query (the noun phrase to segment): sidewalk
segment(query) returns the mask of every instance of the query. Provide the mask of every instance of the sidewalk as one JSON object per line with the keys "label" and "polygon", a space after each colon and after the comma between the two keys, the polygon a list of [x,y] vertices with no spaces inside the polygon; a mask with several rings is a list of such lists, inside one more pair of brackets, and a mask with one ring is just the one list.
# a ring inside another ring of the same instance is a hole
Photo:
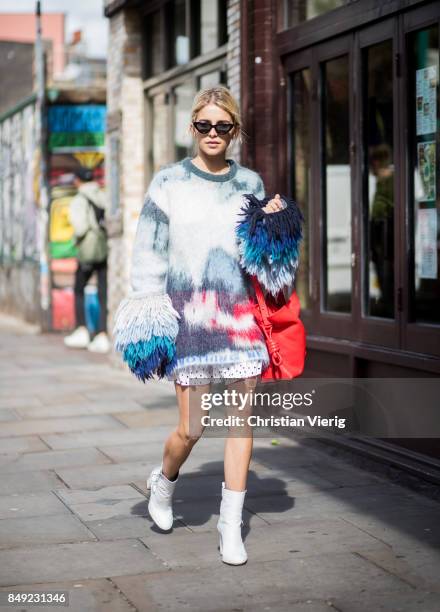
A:
{"label": "sidewalk", "polygon": [[[230,567],[220,561],[216,526],[223,475],[223,439],[202,437],[183,467],[175,496],[175,523],[173,531],[165,535],[154,527],[147,513],[146,475],[161,458],[163,441],[176,422],[174,386],[168,382],[139,383],[129,373],[112,367],[108,357],[65,349],[60,336],[35,334],[0,320],[0,592],[12,587],[20,591],[69,590],[70,607],[19,606],[19,610],[66,610],[70,612],[197,611],[259,611],[322,612],[333,609],[343,612],[415,611],[428,612],[440,611],[440,503],[353,466],[311,446],[279,437],[280,446],[272,446],[269,438],[256,438],[247,489],[244,534],[249,560],[245,566]],[[1,611],[15,608],[0,606]]]}

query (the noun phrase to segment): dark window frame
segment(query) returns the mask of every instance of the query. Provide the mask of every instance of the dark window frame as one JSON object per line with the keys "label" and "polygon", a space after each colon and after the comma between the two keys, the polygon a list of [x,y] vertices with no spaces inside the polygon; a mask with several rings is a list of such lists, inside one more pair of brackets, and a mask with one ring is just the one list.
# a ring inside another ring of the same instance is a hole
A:
{"label": "dark window frame", "polygon": [[[311,239],[310,266],[312,277],[312,309],[302,311],[302,318],[311,335],[317,337],[338,338],[342,340],[362,342],[412,354],[417,353],[440,357],[440,325],[409,321],[410,261],[409,208],[411,204],[410,179],[407,155],[409,146],[404,137],[408,130],[407,101],[410,94],[405,69],[407,62],[406,37],[408,33],[436,24],[440,28],[440,16],[438,6],[433,2],[423,6],[414,0],[406,12],[394,10],[389,12],[390,17],[372,27],[358,19],[354,19],[354,8],[359,14],[359,5],[343,7],[348,17],[346,23],[353,30],[333,40],[287,54],[283,54],[283,46],[287,39],[287,31],[277,35],[285,80],[289,79],[292,73],[303,68],[311,68],[314,81],[315,96],[319,89],[317,69],[319,63],[325,55],[325,49],[336,51],[337,42],[349,37],[353,38],[350,45],[357,70],[350,72],[355,76],[352,88],[352,95],[355,106],[352,119],[357,124],[352,126],[354,159],[352,166],[354,170],[352,230],[353,251],[357,262],[354,273],[353,286],[354,295],[352,316],[323,312],[321,307],[322,299],[322,260],[321,235],[322,217],[318,211],[322,205],[322,185],[319,170],[321,151],[316,151],[316,143],[321,142],[316,133],[319,128],[319,104],[317,100],[311,101],[312,145],[316,152],[311,161],[312,185],[310,196],[310,223]],[[394,226],[395,230],[395,282],[394,293],[395,319],[364,316],[361,292],[365,284],[363,261],[362,210],[360,203],[363,195],[361,150],[363,145],[361,120],[363,111],[362,89],[357,74],[361,65],[362,49],[388,38],[393,40],[394,65],[393,70],[394,120],[395,208]],[[297,48],[299,40],[307,40],[300,30],[308,30],[308,22],[292,29],[291,47]],[[288,154],[285,164],[285,176],[289,176],[289,193],[294,192],[287,164],[294,162]],[[380,3],[366,0],[372,18]],[[282,143],[288,152],[290,146],[287,137]],[[329,37],[338,25],[327,30]],[[316,18],[325,21],[328,15]],[[286,103],[280,100],[280,110]]]}

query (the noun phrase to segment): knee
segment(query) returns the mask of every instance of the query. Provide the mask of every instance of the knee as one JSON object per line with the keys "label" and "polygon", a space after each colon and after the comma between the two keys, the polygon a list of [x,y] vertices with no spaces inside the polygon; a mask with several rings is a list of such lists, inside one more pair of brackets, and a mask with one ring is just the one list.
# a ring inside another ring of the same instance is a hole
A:
{"label": "knee", "polygon": [[183,443],[187,447],[192,447],[200,438],[202,433],[201,431],[195,432],[190,430],[186,424],[180,424],[177,429],[177,434]]}

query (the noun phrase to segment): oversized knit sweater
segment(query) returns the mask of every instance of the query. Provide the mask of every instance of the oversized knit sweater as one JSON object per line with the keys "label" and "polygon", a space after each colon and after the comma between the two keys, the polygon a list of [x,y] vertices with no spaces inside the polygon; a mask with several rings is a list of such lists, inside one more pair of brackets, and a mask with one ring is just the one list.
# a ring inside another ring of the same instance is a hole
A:
{"label": "oversized knit sweater", "polygon": [[216,174],[202,171],[188,157],[178,162],[162,166],[150,183],[138,223],[132,257],[131,292],[121,303],[116,314],[114,332],[115,346],[134,374],[142,381],[157,376],[162,378],[187,365],[231,364],[252,360],[261,360],[264,368],[270,361],[263,335],[252,313],[255,301],[250,274],[256,275],[265,291],[275,295],[286,286],[292,286],[298,262],[298,244],[301,237],[301,215],[294,202],[283,196],[286,206],[284,210],[270,214],[260,210],[270,198],[266,198],[262,179],[257,173],[230,159],[228,173]]}

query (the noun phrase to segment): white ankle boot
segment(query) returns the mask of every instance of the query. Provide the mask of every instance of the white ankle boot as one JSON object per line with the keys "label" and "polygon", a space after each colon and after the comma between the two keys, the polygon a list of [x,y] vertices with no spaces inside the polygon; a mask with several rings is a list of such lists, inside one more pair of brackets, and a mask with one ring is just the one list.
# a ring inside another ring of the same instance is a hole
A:
{"label": "white ankle boot", "polygon": [[162,472],[162,464],[153,469],[147,481],[147,489],[151,490],[148,507],[149,513],[155,524],[163,530],[170,530],[173,524],[172,498],[177,481],[179,477],[179,471],[176,480],[171,481],[166,478]]}
{"label": "white ankle boot", "polygon": [[241,537],[242,513],[245,495],[248,490],[240,491],[229,490],[225,486],[225,482],[222,482],[222,499],[220,507],[220,516],[217,525],[220,538],[220,552],[223,562],[232,565],[240,565],[246,563],[248,557]]}

